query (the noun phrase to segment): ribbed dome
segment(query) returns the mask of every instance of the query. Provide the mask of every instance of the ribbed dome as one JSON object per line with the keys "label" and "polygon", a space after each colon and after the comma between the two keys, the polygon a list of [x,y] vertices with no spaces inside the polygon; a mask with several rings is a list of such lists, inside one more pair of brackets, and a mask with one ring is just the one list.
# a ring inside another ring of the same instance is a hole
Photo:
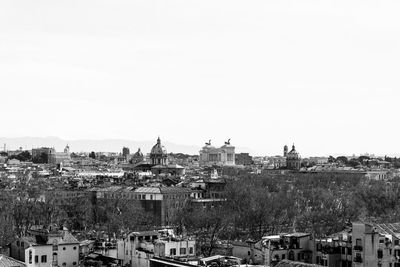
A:
{"label": "ribbed dome", "polygon": [[143,157],[143,152],[142,154],[140,147],[137,152],[132,156],[137,157]]}
{"label": "ribbed dome", "polygon": [[289,153],[288,151],[287,158],[295,159],[298,159],[300,156],[298,152],[296,150],[294,145],[293,144],[292,149]]}
{"label": "ribbed dome", "polygon": [[158,136],[157,142],[153,147],[151,150],[151,154],[155,154],[160,155],[167,154],[167,151],[164,146],[161,145],[161,141],[159,137]]}

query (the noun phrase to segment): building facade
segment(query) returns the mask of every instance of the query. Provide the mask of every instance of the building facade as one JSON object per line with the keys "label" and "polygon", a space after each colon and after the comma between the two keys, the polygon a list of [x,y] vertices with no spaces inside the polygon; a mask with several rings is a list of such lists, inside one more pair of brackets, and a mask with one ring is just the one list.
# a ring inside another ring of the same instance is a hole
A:
{"label": "building facade", "polygon": [[230,141],[226,142],[222,147],[217,148],[211,145],[211,141],[209,141],[200,151],[199,162],[201,166],[209,166],[214,165],[227,166],[231,166],[235,165],[235,147],[230,144]]}
{"label": "building facade", "polygon": [[55,267],[59,266],[68,267],[77,267],[79,263],[79,241],[67,231],[58,231],[39,230],[35,231],[30,231],[27,236],[18,239],[10,244],[10,256],[25,263],[27,267]]}

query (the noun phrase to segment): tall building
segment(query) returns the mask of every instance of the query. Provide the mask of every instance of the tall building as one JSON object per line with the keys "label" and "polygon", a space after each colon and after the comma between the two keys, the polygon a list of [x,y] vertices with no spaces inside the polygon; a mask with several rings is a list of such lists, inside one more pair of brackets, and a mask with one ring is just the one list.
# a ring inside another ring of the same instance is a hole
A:
{"label": "tall building", "polygon": [[126,158],[129,156],[130,152],[129,148],[127,147],[123,147],[122,152],[122,156]]}
{"label": "tall building", "polygon": [[235,165],[235,147],[230,144],[230,140],[226,141],[224,145],[219,148],[217,148],[211,145],[211,139],[202,149],[199,154],[200,154],[199,161],[200,161],[200,165],[205,166],[218,165],[227,166],[231,166]]}
{"label": "tall building", "polygon": [[68,144],[67,144],[65,148],[64,149],[64,153],[69,155],[70,153],[70,148]]}
{"label": "tall building", "polygon": [[55,148],[42,147],[40,148],[33,148],[32,151],[32,161],[35,163],[41,163],[46,164],[51,163],[52,159],[55,155],[56,153]]}
{"label": "tall building", "polygon": [[286,158],[287,168],[291,170],[300,170],[301,166],[301,159],[300,154],[296,151],[295,146],[293,143],[292,149],[289,153],[288,151]]}

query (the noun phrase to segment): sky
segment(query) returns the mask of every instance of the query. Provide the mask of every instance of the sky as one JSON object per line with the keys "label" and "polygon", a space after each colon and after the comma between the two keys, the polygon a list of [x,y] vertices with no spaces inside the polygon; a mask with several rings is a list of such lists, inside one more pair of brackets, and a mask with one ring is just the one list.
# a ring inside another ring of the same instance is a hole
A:
{"label": "sky", "polygon": [[367,152],[382,155],[400,154],[398,103],[400,99],[400,1],[338,0],[333,1],[309,0],[72,0],[65,1],[43,0],[1,0],[0,5],[0,105],[2,112],[1,137],[56,136],[66,139],[88,139],[121,138],[133,140],[153,140],[158,136],[173,143],[200,146],[211,138],[213,145],[221,145],[230,137],[232,145],[251,149],[255,155],[281,155],[283,145],[294,143],[302,156],[353,155]]}

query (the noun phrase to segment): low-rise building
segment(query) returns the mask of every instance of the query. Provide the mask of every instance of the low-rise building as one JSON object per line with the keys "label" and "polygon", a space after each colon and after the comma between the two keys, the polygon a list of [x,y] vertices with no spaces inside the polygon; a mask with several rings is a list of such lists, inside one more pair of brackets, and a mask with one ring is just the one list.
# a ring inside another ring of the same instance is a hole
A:
{"label": "low-rise building", "polygon": [[179,238],[175,236],[171,230],[162,230],[160,231],[153,231],[133,232],[123,239],[118,242],[118,257],[123,263],[125,265],[133,267],[150,267],[150,259],[155,257],[175,259],[190,258],[195,256],[195,240],[190,238]]}
{"label": "low-rise building", "polygon": [[71,234],[65,230],[30,230],[27,236],[15,240],[10,246],[10,256],[25,263],[27,267],[52,267],[56,266],[69,267],[76,267],[79,263],[79,241]]}

